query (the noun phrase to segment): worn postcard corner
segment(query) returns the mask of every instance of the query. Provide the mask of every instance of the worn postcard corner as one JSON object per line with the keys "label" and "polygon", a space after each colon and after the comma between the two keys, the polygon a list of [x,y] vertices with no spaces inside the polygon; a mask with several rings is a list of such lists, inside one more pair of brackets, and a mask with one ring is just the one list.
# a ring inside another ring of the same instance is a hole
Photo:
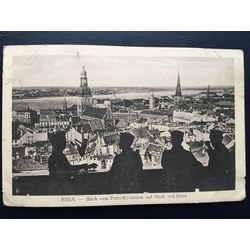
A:
{"label": "worn postcard corner", "polygon": [[146,48],[106,46],[60,45],[4,46],[3,81],[3,128],[2,132],[3,158],[3,201],[6,206],[46,207],[71,206],[96,206],[146,204],[189,203],[239,201],[245,199],[245,153],[244,74],[243,51],[237,50],[226,50],[179,48]]}

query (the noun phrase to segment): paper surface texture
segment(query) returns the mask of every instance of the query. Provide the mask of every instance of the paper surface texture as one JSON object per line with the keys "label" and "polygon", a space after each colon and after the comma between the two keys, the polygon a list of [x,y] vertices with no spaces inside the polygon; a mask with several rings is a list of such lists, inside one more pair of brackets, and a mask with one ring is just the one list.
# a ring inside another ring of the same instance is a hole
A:
{"label": "paper surface texture", "polygon": [[188,203],[239,201],[245,199],[245,126],[244,103],[244,71],[243,52],[239,50],[176,48],[159,48],[69,45],[29,45],[25,46],[8,46],[4,48],[3,73],[3,119],[2,123],[3,187],[3,199],[6,206],[47,207],[70,206],[97,206],[143,204]]}

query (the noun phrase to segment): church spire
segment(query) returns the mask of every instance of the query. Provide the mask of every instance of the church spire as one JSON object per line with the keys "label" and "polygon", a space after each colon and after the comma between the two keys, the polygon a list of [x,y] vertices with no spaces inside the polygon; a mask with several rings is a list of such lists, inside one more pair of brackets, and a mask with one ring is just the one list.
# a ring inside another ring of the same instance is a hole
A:
{"label": "church spire", "polygon": [[181,90],[180,79],[180,75],[178,70],[177,84],[176,88],[176,92],[175,95],[178,96],[182,96]]}
{"label": "church spire", "polygon": [[80,86],[77,92],[78,95],[82,97],[87,96],[92,96],[91,91],[91,90],[88,85],[87,71],[86,70],[83,64],[80,78]]}
{"label": "church spire", "polygon": [[208,85],[207,92],[207,100],[210,101],[210,85]]}
{"label": "church spire", "polygon": [[63,110],[66,110],[67,112],[67,103],[65,93],[64,95],[64,99],[63,106]]}

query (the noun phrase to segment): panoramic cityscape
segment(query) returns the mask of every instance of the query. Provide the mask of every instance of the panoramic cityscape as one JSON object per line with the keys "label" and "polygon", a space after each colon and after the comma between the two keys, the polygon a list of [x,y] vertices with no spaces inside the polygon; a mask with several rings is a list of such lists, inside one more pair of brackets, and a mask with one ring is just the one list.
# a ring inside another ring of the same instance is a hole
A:
{"label": "panoramic cityscape", "polygon": [[[66,145],[64,153],[69,163],[73,166],[92,163],[97,165],[88,171],[90,175],[109,172],[112,167],[114,157],[121,152],[119,148],[119,139],[121,134],[126,132],[134,136],[132,148],[135,152],[139,152],[142,162],[142,170],[153,170],[162,169],[161,160],[163,152],[172,148],[171,131],[176,130],[182,131],[183,135],[182,147],[192,153],[197,160],[206,168],[209,162],[208,148],[206,142],[210,140],[210,130],[217,129],[223,132],[223,143],[229,152],[234,152],[235,142],[235,118],[234,87],[222,86],[211,87],[212,85],[182,88],[182,72],[176,69],[175,87],[160,86],[161,88],[140,86],[136,87],[127,86],[107,87],[91,87],[91,83],[88,78],[87,70],[84,63],[78,75],[79,87],[13,87],[12,94],[12,147],[13,177],[16,181],[23,176],[49,176],[48,166],[49,158],[53,150],[53,146],[50,141],[49,134],[61,131],[65,131]],[[13,190],[14,194],[23,194],[17,183]],[[78,150],[84,146],[84,154]]]}

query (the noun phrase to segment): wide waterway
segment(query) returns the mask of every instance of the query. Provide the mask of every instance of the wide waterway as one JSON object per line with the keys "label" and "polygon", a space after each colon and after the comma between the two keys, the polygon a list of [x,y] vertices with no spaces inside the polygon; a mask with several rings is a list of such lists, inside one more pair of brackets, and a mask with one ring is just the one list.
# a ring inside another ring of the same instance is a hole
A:
{"label": "wide waterway", "polygon": [[[46,97],[30,99],[25,99],[13,100],[12,103],[12,110],[21,109],[28,105],[30,107],[29,108],[37,110],[43,109],[56,108],[61,109],[63,106],[64,96],[59,96],[61,97]],[[122,93],[116,94],[116,98],[119,99],[140,99],[138,98],[148,99],[151,93],[146,92],[140,93],[132,93],[126,92],[128,93]],[[173,91],[156,91],[153,93],[155,97],[168,96],[174,95]],[[74,96],[67,96],[66,98],[68,106],[69,107],[70,107],[75,104],[77,104],[77,99],[81,98],[80,97]],[[93,98],[96,99],[113,99],[114,95],[110,94],[108,95],[94,95]],[[195,94],[202,92],[202,90],[184,90],[183,93],[184,95]]]}

